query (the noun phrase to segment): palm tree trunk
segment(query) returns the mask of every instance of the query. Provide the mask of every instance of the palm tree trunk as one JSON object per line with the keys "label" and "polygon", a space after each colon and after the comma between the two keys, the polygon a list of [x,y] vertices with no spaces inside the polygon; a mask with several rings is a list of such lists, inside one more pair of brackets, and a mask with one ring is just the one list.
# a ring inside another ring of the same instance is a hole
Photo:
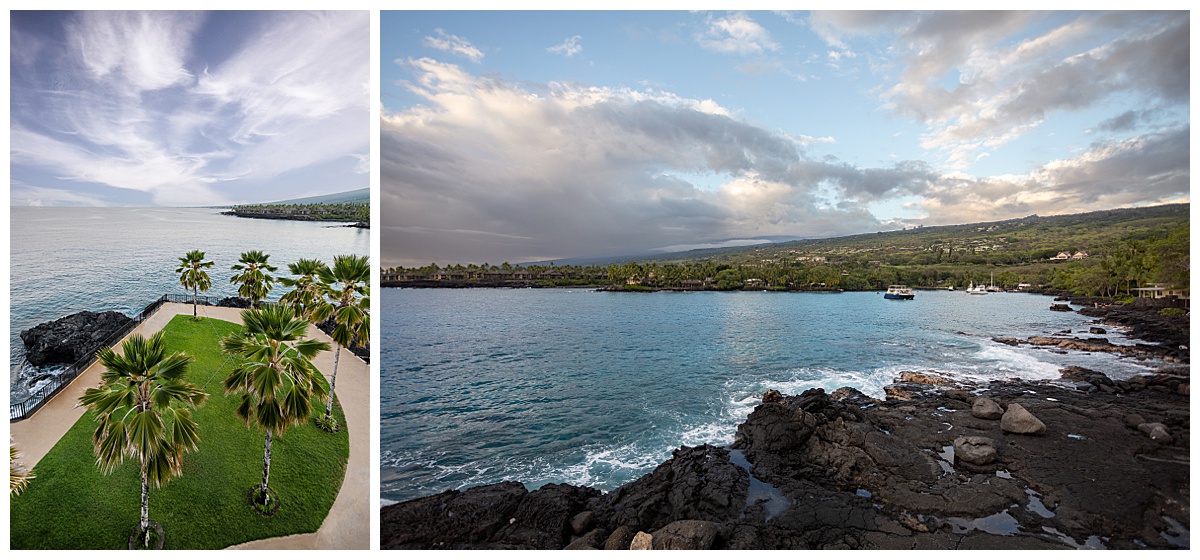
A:
{"label": "palm tree trunk", "polygon": [[270,431],[268,431],[265,439],[264,454],[263,477],[261,486],[261,490],[265,493],[268,487],[271,455],[272,435]]}
{"label": "palm tree trunk", "polygon": [[332,406],[334,398],[334,393],[336,382],[336,377],[340,353],[341,345],[335,343],[335,352],[333,370],[330,386],[329,398],[327,404],[326,416],[325,417],[326,421],[330,421],[332,414]]}
{"label": "palm tree trunk", "polygon": [[198,286],[194,286],[193,290],[194,292],[193,302],[194,310],[194,319],[198,318],[197,316],[197,312]]}
{"label": "palm tree trunk", "polygon": [[138,528],[138,532],[145,532],[146,546],[148,546],[149,540],[149,534],[148,530],[149,525],[148,512],[148,475],[144,464],[142,469],[141,492],[141,501],[140,522]]}

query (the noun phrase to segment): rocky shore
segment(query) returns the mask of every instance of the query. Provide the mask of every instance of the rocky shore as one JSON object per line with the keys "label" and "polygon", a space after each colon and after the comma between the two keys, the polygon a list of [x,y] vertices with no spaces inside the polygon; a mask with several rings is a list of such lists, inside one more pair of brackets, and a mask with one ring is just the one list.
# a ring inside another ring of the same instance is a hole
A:
{"label": "rocky shore", "polygon": [[[817,388],[792,397],[770,390],[738,430],[732,447],[682,447],[650,474],[607,493],[588,487],[554,484],[531,491],[514,481],[427,496],[381,509],[381,547],[387,549],[1127,549],[1190,548],[1190,374],[1186,340],[1187,316],[1156,323],[1159,314],[1129,307],[1104,309],[1099,321],[1128,328],[1156,344],[1138,344],[1135,357],[1170,359],[1181,364],[1153,374],[1114,380],[1100,371],[1066,367],[1058,381],[1009,380],[976,385],[937,371],[901,372],[880,401],[847,387],[828,394]],[[1084,341],[1099,351],[1127,352],[1093,336]],[[1033,341],[1016,341],[1063,352],[1062,341]]]}

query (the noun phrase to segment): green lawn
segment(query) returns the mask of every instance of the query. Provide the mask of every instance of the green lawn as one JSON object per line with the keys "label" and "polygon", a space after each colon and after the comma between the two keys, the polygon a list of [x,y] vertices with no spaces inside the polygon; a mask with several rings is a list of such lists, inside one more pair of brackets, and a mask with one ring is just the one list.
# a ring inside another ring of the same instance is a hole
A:
{"label": "green lawn", "polygon": [[[217,549],[252,540],[316,531],[328,513],[341,486],[349,451],[347,430],[332,435],[319,430],[310,421],[273,440],[270,484],[283,505],[274,517],[260,517],[247,502],[248,489],[261,480],[265,432],[246,428],[234,413],[236,399],[224,395],[222,382],[233,366],[219,347],[219,339],[241,327],[229,322],[178,315],[164,328],[168,348],[195,357],[187,378],[210,394],[208,401],[194,414],[202,435],[198,451],[186,455],[183,473],[158,490],[151,486],[149,497],[150,519],[163,525],[167,549]],[[90,437],[95,425],[90,412],[82,417],[34,468],[36,476],[21,495],[10,498],[10,549],[124,549],[139,519],[140,477],[136,461],[129,459],[106,477],[96,465]],[[341,407],[335,403],[335,414],[341,427],[346,425]],[[25,422],[37,422],[36,414]]]}

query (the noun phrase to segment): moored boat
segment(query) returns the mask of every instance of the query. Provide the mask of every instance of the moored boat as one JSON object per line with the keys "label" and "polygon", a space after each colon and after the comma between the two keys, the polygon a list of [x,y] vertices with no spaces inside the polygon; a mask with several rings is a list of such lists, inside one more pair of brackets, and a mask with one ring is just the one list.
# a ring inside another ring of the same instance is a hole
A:
{"label": "moored boat", "polygon": [[965,292],[970,295],[984,295],[988,293],[988,291],[986,287],[982,285],[977,286],[971,283]]}
{"label": "moored boat", "polygon": [[909,300],[914,299],[915,295],[910,288],[904,285],[890,285],[884,295],[884,299],[890,299]]}

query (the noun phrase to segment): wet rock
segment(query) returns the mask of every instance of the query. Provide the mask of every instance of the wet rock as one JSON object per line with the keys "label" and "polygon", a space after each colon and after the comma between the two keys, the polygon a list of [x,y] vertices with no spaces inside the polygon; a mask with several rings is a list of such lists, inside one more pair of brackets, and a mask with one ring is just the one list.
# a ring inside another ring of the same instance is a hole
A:
{"label": "wet rock", "polygon": [[932,373],[925,373],[913,371],[903,371],[899,373],[901,381],[911,383],[915,383],[927,385],[944,386],[950,386],[956,384],[953,380],[945,376]]}
{"label": "wet rock", "polygon": [[[626,525],[643,530],[654,531],[674,521],[686,519],[718,521],[738,516],[743,509],[749,484],[749,473],[729,461],[729,450],[706,445],[694,447],[682,447],[673,452],[672,458],[662,464],[650,473],[609,493],[596,502],[598,525]],[[783,406],[772,403],[760,405],[759,410]]]}
{"label": "wet rock", "polygon": [[630,545],[629,550],[652,550],[653,538],[651,534],[639,531],[633,538]]}
{"label": "wet rock", "polygon": [[1177,388],[1177,393],[1184,396],[1190,396],[1190,384],[1186,383],[1181,383]]}
{"label": "wet rock", "polygon": [[636,533],[627,526],[621,525],[604,541],[603,550],[630,550],[632,541]]}
{"label": "wet rock", "polygon": [[972,405],[971,414],[976,418],[992,420],[1002,418],[1004,411],[1000,405],[990,398],[984,397],[977,397]]}
{"label": "wet rock", "polygon": [[830,394],[830,397],[836,400],[857,400],[876,401],[853,387],[842,387],[837,389]]}
{"label": "wet rock", "polygon": [[755,448],[770,451],[782,451],[800,448],[809,438],[820,422],[814,415],[798,407],[789,406],[781,401],[772,403],[763,403],[748,415],[746,422],[738,427],[738,436],[753,442]]}
{"label": "wet rock", "polygon": [[720,533],[720,525],[712,522],[695,520],[682,520],[673,522],[653,533],[653,550],[710,550]]}
{"label": "wet rock", "polygon": [[549,484],[522,497],[516,509],[510,517],[516,520],[499,528],[492,540],[499,543],[521,548],[546,549],[561,549],[568,543],[571,535],[571,520],[579,513],[584,510],[589,500],[601,495],[600,491],[585,487],[578,487],[566,484]]}
{"label": "wet rock", "polygon": [[83,311],[52,321],[40,324],[30,329],[21,332],[20,337],[27,350],[26,357],[30,364],[37,366],[49,364],[71,364],[90,355],[102,347],[107,339],[132,328],[135,320],[115,311],[109,311],[98,313]]}
{"label": "wet rock", "polygon": [[902,388],[892,385],[894,386],[888,386],[884,388],[885,394],[887,400],[896,400],[907,401],[912,400],[916,397],[912,393]]}
{"label": "wet rock", "polygon": [[1024,342],[1018,338],[1006,337],[994,337],[992,340],[995,342],[1012,346],[1017,346]]}
{"label": "wet rock", "polygon": [[1006,432],[1021,434],[1030,434],[1039,435],[1045,432],[1046,428],[1045,424],[1022,406],[1015,403],[1011,403],[1001,418],[1001,429]]}
{"label": "wet rock", "polygon": [[985,437],[975,436],[959,436],[954,441],[954,449],[955,459],[978,465],[983,465],[995,461],[997,457],[994,440]]}
{"label": "wet rock", "polygon": [[768,403],[779,402],[783,400],[782,394],[777,390],[772,389],[765,392],[762,398],[762,403]]}
{"label": "wet rock", "polygon": [[1089,332],[1092,334],[1105,334],[1107,333],[1106,329],[1098,327],[1090,327]]}

